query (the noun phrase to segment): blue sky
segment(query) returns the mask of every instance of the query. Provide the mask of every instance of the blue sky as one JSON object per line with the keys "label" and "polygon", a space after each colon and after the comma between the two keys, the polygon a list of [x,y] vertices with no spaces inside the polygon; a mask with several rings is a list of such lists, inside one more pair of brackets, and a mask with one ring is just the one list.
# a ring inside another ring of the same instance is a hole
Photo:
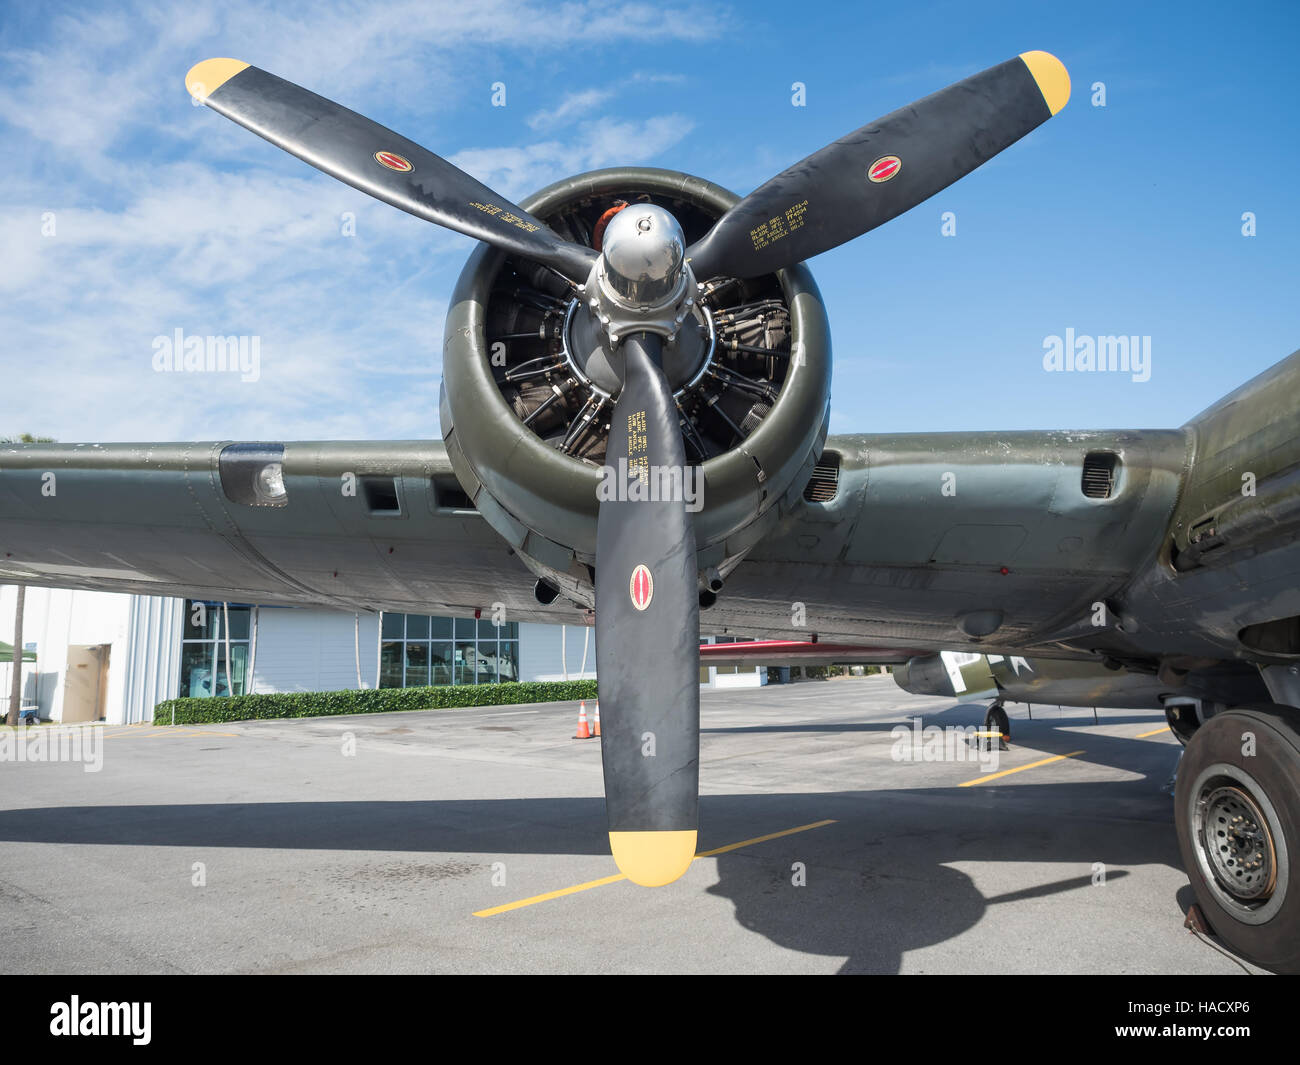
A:
{"label": "blue sky", "polygon": [[[892,109],[1030,48],[1054,52],[1071,72],[1074,96],[1063,113],[964,181],[882,228],[810,263],[828,304],[835,338],[833,432],[1176,425],[1300,345],[1295,252],[1300,234],[1296,55],[1300,10],[1296,4],[925,4],[479,4],[236,3],[55,5],[0,10],[0,371],[0,434],[33,431],[67,440],[388,438],[436,436],[443,314],[470,242],[364,198],[188,100],[182,78],[194,61],[222,54],[244,59],[357,109],[448,157],[513,199],[573,172],[623,163],[681,168],[745,193],[800,157]],[[154,373],[152,341],[179,328],[190,334],[256,334],[262,339],[260,380]],[[1151,380],[1116,374],[1049,374],[1042,370],[1043,340],[1071,328],[1077,333],[1151,336]],[[957,236],[940,236],[941,212],[956,213]],[[792,82],[807,84],[807,107],[791,107]],[[506,83],[507,107],[491,107],[491,84]],[[1244,211],[1256,213],[1257,236],[1241,236]],[[1106,107],[1090,106],[1094,82],[1105,83]],[[340,235],[343,213],[356,215],[356,236]],[[7,387],[17,366],[23,389]]]}

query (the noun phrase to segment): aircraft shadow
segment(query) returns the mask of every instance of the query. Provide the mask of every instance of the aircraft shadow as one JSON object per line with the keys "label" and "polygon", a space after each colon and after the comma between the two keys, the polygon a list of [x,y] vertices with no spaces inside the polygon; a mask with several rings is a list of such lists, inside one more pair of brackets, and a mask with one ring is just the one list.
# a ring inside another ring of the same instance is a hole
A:
{"label": "aircraft shadow", "polygon": [[[906,953],[959,936],[1003,907],[1047,895],[1108,890],[1122,906],[1128,868],[1156,863],[1179,868],[1170,799],[1145,777],[1103,782],[1062,782],[860,791],[704,795],[701,800],[701,851],[828,818],[838,822],[717,856],[717,881],[706,890],[732,902],[739,925],[788,949],[843,959],[841,972],[896,973]],[[217,803],[52,807],[0,810],[0,841],[83,845],[269,848],[483,854],[485,863],[508,854],[607,854],[603,800],[597,796],[535,799]],[[953,862],[1057,863],[1039,884],[988,897]],[[1178,921],[1185,896],[1168,898],[1167,921]],[[1106,865],[1107,886],[1092,885],[1097,862]],[[807,886],[793,885],[795,863],[803,863]]]}

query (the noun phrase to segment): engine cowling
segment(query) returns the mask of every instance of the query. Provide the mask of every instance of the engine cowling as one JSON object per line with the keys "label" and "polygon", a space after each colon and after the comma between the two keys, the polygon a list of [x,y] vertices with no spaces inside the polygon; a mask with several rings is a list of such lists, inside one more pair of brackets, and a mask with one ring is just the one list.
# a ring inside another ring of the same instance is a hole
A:
{"label": "engine cowling", "polygon": [[[618,387],[618,363],[587,294],[546,268],[481,245],[472,253],[458,281],[446,321],[441,411],[444,442],[460,483],[483,516],[540,578],[575,602],[593,606],[596,521],[608,421]],[[811,274],[803,264],[755,280],[703,279],[699,295],[665,352],[664,367],[677,399],[689,462],[699,467],[703,485],[694,519],[703,600],[799,497],[812,472],[828,430],[831,355],[828,318]],[[621,203],[653,203],[673,213],[689,243],[701,237],[738,197],[715,184],[676,171],[618,167],[558,181],[520,204],[566,238],[599,248],[603,230]]]}

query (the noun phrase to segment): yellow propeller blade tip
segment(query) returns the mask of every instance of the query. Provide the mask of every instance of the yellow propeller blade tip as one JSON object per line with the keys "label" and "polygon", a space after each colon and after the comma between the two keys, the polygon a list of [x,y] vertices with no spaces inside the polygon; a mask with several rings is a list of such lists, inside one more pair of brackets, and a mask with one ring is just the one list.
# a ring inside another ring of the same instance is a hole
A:
{"label": "yellow propeller blade tip", "polygon": [[249,63],[229,58],[211,58],[194,65],[188,72],[185,80],[187,90],[192,97],[203,100],[227,81],[248,67]]}
{"label": "yellow propeller blade tip", "polygon": [[1051,114],[1055,115],[1066,105],[1070,97],[1071,87],[1069,75],[1061,61],[1049,53],[1042,51],[1031,51],[1019,55],[1028,68],[1042,94]]}
{"label": "yellow propeller blade tip", "polygon": [[633,882],[641,886],[650,887],[664,886],[677,880],[686,872],[694,858],[697,842],[697,832],[693,830],[675,831],[622,831],[609,833],[611,850],[619,870]]}

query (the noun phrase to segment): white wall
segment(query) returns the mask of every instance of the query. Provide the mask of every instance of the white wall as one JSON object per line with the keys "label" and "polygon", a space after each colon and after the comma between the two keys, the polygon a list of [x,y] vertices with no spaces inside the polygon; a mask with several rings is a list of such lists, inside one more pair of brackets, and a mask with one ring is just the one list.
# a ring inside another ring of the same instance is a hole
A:
{"label": "white wall", "polygon": [[[124,593],[95,592],[29,587],[26,594],[23,634],[23,645],[37,644],[39,679],[37,701],[43,718],[58,721],[62,715],[68,645],[109,645],[108,691],[105,703],[106,719],[111,722],[123,720],[123,695],[127,673],[128,625],[132,596]],[[5,585],[0,591],[0,639],[13,643],[14,611],[17,588]]]}
{"label": "white wall", "polygon": [[[255,674],[252,691],[256,693],[345,690],[358,688],[353,613],[306,609],[277,609],[262,607],[259,612]],[[359,622],[361,681],[366,688],[376,687],[378,615],[362,613]]]}
{"label": "white wall", "polygon": [[[520,623],[520,679],[526,681],[565,680],[565,664],[567,659],[568,679],[594,679],[596,675],[595,636],[593,627],[574,625],[555,625],[535,623]],[[583,658],[584,634],[588,634],[586,661],[586,671],[582,672]],[[561,653],[562,644],[565,654]]]}
{"label": "white wall", "polygon": [[[155,705],[178,696],[184,600],[179,598],[150,596],[132,596],[128,616],[127,657],[124,670],[117,662],[110,662],[110,707],[107,715],[108,721],[129,722],[152,722]],[[120,702],[113,703],[115,675],[121,678]],[[114,717],[113,706],[120,706],[120,716]]]}
{"label": "white wall", "polygon": [[750,667],[741,667],[744,671],[731,673],[721,672],[716,668],[710,668],[711,680],[709,686],[721,689],[726,688],[758,687],[766,684],[766,667]]}

